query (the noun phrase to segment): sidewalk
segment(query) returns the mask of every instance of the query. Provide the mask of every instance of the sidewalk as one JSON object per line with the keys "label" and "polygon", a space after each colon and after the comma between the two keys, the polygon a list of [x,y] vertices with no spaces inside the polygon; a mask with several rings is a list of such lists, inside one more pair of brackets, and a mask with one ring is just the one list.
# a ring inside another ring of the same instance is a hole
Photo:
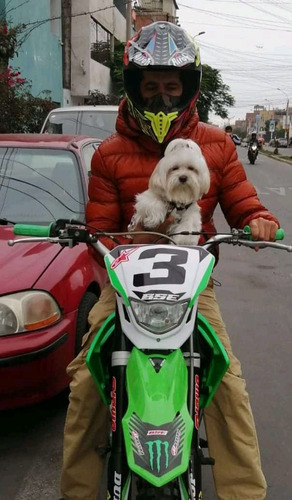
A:
{"label": "sidewalk", "polygon": [[278,148],[278,154],[274,154],[275,148],[270,146],[265,145],[259,151],[260,153],[278,160],[292,165],[292,148]]}

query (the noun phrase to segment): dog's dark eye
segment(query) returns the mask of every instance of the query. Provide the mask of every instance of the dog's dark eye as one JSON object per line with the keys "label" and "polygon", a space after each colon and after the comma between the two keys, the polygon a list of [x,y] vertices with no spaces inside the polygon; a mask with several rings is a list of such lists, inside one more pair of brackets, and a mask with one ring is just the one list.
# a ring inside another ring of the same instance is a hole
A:
{"label": "dog's dark eye", "polygon": [[193,166],[189,166],[187,167],[188,169],[189,170],[197,172],[197,168],[196,170]]}
{"label": "dog's dark eye", "polygon": [[178,170],[180,168],[178,166],[174,166],[173,168],[172,166],[172,171]]}

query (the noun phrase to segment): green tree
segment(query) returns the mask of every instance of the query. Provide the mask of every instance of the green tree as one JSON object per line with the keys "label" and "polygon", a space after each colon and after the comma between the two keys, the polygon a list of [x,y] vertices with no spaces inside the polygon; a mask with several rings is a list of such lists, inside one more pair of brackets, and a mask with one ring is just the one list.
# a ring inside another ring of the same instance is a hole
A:
{"label": "green tree", "polygon": [[41,127],[49,111],[55,107],[49,95],[49,91],[44,91],[41,95],[36,97],[31,94],[31,84],[25,79],[21,78],[20,72],[8,66],[8,70],[0,72],[0,113],[1,117],[0,124],[0,133],[35,133],[40,132]]}
{"label": "green tree", "polygon": [[235,101],[233,97],[230,93],[229,87],[225,84],[224,84],[221,76],[219,70],[211,67],[205,64],[202,70],[202,76],[201,89],[197,104],[198,113],[201,121],[208,122],[210,111],[224,119],[228,117],[228,107],[233,106]]}

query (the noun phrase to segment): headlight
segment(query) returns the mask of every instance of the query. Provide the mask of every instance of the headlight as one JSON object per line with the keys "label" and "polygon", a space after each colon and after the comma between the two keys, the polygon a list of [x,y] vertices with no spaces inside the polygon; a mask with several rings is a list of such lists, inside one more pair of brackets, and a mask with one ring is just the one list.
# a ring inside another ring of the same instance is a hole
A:
{"label": "headlight", "polygon": [[254,152],[257,148],[257,146],[255,145],[254,146],[253,144],[252,149]]}
{"label": "headlight", "polygon": [[62,315],[56,302],[48,293],[39,291],[26,291],[18,293],[0,297],[0,336],[4,336],[23,332],[32,331],[46,327],[58,321]]}
{"label": "headlight", "polygon": [[156,334],[160,334],[165,333],[179,325],[185,315],[188,305],[188,301],[168,304],[164,302],[142,302],[130,299],[130,303],[136,319],[137,323],[146,329]]}

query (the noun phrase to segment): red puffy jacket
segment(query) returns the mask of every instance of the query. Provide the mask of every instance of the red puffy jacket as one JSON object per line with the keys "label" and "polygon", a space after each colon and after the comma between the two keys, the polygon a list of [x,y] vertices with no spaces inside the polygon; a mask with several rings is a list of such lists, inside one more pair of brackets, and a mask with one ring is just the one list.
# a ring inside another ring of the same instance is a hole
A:
{"label": "red puffy jacket", "polygon": [[[89,183],[89,200],[86,211],[86,219],[88,223],[101,230],[109,232],[126,231],[133,214],[133,207],[135,200],[135,195],[147,189],[149,178],[159,160],[163,155],[166,145],[156,143],[150,137],[143,134],[127,111],[127,103],[124,99],[120,106],[116,127],[117,133],[102,142],[98,149],[94,154],[91,167],[92,173]],[[238,158],[235,146],[232,141],[222,130],[198,121],[198,116],[196,112],[174,138],[191,138],[200,146],[210,171],[211,179],[211,186],[209,191],[200,201],[203,230],[207,233],[215,231],[213,215],[218,202],[230,227],[241,228],[255,218],[261,217],[278,222],[259,201],[256,191],[251,183],[247,178],[243,167]],[[130,240],[118,239],[124,243]],[[107,242],[111,249],[113,245]]]}

